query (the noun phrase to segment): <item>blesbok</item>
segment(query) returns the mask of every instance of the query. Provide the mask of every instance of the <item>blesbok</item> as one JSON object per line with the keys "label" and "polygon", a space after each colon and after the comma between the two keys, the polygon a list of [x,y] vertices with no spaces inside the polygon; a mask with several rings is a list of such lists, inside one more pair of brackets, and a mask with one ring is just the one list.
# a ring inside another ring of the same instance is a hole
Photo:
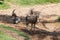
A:
{"label": "blesbok", "polygon": [[13,12],[15,12],[15,8],[12,13],[13,24],[16,24],[20,22],[20,18],[16,15],[17,14]]}
{"label": "blesbok", "polygon": [[33,10],[32,9],[30,14],[26,16],[26,22],[27,28],[30,23],[31,25],[31,31],[33,26],[35,31],[35,24],[37,23],[37,19],[38,17],[37,16],[33,14]]}
{"label": "blesbok", "polygon": [[[34,12],[33,9],[29,12],[32,12],[30,14],[26,16],[26,22],[27,28],[30,23],[31,25],[31,30],[34,26],[34,31],[35,29],[36,22],[37,24],[39,21],[39,18],[38,20],[40,13],[41,12]],[[48,29],[45,24],[46,23],[41,22],[45,29],[46,27]]]}

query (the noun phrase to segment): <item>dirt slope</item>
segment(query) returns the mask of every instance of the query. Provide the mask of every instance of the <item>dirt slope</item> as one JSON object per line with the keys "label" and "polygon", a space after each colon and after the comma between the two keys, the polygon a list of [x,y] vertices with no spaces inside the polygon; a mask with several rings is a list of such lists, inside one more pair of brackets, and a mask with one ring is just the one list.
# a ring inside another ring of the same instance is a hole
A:
{"label": "dirt slope", "polygon": [[[10,8],[6,10],[0,10],[0,15],[11,15],[11,14],[14,8],[15,9],[16,9],[15,13],[19,16],[26,16],[26,14],[28,14],[30,9],[34,8],[35,11],[37,11],[41,12],[41,15],[49,15],[53,14],[60,15],[60,3],[56,4],[49,4],[45,5],[47,4],[41,5],[30,6],[24,7],[22,6],[14,5],[10,3],[7,4],[9,4],[11,8]],[[53,36],[49,36],[37,34],[35,35],[31,36],[33,35],[28,35],[30,36],[32,40],[54,40],[54,37]],[[49,23],[51,24],[45,24],[48,29],[47,29],[42,26],[40,25],[42,24],[37,24],[39,25],[38,28],[46,30],[53,31],[58,28],[60,28],[60,25],[57,25],[58,23],[57,24],[53,23]],[[22,24],[15,24],[17,25],[12,24],[2,23],[0,24],[4,24],[18,29],[19,30],[24,27],[26,26]],[[55,40],[58,38],[56,36],[56,39]],[[26,32],[25,31],[25,33],[26,33]],[[60,23],[59,23],[59,24],[60,24]]]}

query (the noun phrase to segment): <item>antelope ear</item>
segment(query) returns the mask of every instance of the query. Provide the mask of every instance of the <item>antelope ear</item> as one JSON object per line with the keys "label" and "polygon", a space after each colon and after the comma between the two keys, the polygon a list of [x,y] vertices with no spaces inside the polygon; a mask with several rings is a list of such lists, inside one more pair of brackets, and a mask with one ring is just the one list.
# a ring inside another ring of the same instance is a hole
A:
{"label": "antelope ear", "polygon": [[11,12],[14,13],[16,9],[15,9]]}

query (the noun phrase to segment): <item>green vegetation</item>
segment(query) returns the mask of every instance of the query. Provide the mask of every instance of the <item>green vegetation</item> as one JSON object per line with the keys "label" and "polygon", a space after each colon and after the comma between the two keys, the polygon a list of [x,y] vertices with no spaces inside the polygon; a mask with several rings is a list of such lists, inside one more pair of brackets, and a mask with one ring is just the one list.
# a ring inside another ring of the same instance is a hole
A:
{"label": "green vegetation", "polygon": [[5,0],[0,0],[0,10],[4,9],[8,9],[10,7]]}
{"label": "green vegetation", "polygon": [[31,5],[40,4],[51,3],[59,3],[60,1],[60,0],[7,0],[7,1],[15,4],[24,5]]}
{"label": "green vegetation", "polygon": [[3,9],[8,9],[9,7],[10,6],[6,3],[1,4],[0,2],[0,10]]}
{"label": "green vegetation", "polygon": [[59,18],[58,16],[57,21],[60,22],[60,17]]}
{"label": "green vegetation", "polygon": [[60,0],[47,0],[47,2],[54,3],[60,3]]}
{"label": "green vegetation", "polygon": [[60,0],[5,0],[2,2],[0,2],[0,9],[8,9],[9,7],[10,6],[6,3],[9,2],[10,2],[14,4],[23,5],[32,5],[41,4],[52,3],[60,3]]}
{"label": "green vegetation", "polygon": [[60,0],[5,0],[2,2],[0,2],[0,9],[8,9],[9,7],[10,6],[6,3],[9,2],[10,2],[14,4],[23,5],[33,5],[40,4],[51,3],[60,3]]}
{"label": "green vegetation", "polygon": [[25,37],[27,40],[29,39],[28,35],[23,32],[21,32],[13,28],[8,26],[0,25],[0,28],[4,28],[5,29],[10,30],[20,35],[21,36]]}
{"label": "green vegetation", "polygon": [[6,34],[2,31],[0,29],[0,40],[15,40],[17,39],[13,38],[10,36]]}

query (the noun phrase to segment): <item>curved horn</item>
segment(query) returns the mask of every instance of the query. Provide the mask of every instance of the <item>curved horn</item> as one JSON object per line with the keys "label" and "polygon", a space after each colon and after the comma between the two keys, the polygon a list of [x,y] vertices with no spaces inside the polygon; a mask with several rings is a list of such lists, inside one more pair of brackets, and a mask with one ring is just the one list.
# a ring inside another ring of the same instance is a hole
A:
{"label": "curved horn", "polygon": [[14,9],[12,13],[14,13],[16,9]]}
{"label": "curved horn", "polygon": [[32,12],[29,14],[33,14],[33,9],[29,10]]}

